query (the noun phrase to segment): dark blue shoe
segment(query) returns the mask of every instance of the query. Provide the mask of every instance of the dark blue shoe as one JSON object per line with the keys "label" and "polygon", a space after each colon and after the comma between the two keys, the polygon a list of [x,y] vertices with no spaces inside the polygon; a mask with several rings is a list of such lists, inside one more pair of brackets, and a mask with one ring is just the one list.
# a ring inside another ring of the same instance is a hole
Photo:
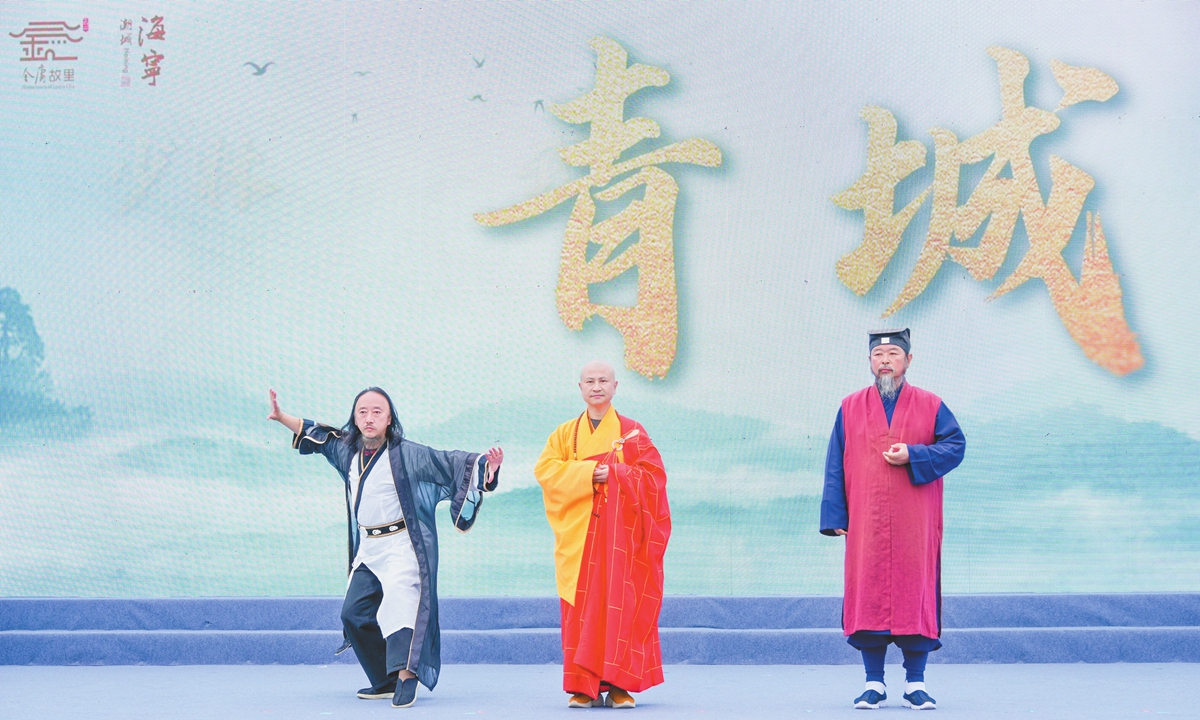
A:
{"label": "dark blue shoe", "polygon": [[385,699],[394,696],[397,684],[396,679],[392,678],[378,688],[372,687],[365,688],[358,690],[357,697],[363,699]]}
{"label": "dark blue shoe", "polygon": [[869,688],[854,701],[854,707],[857,709],[878,709],[886,706],[887,693],[881,693]]}
{"label": "dark blue shoe", "polygon": [[410,707],[415,703],[418,681],[416,677],[413,677],[398,683],[395,693],[392,700],[392,707],[397,708],[405,708]]}
{"label": "dark blue shoe", "polygon": [[902,702],[904,707],[916,710],[931,710],[936,709],[936,701],[923,690],[916,690],[912,693],[903,695]]}

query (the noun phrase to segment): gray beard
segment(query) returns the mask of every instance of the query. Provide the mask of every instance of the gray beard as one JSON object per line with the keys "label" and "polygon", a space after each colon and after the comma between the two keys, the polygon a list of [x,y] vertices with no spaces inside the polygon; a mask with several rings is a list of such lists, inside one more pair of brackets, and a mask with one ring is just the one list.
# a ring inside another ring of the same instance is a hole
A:
{"label": "gray beard", "polygon": [[895,399],[903,383],[903,378],[897,379],[893,374],[890,373],[877,375],[875,384],[882,398],[889,400]]}
{"label": "gray beard", "polygon": [[373,439],[365,438],[362,439],[363,445],[365,449],[377,449],[383,445],[386,436],[381,436],[383,437]]}

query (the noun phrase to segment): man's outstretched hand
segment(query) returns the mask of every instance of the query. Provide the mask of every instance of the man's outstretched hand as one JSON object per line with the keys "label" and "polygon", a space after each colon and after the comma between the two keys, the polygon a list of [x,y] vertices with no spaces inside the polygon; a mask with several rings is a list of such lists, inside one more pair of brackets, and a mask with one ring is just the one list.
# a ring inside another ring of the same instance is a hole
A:
{"label": "man's outstretched hand", "polygon": [[278,402],[276,393],[273,389],[269,389],[269,399],[271,406],[271,410],[267,417],[269,421],[276,421],[282,424],[295,434],[299,435],[303,428],[303,420],[283,412]]}
{"label": "man's outstretched hand", "polygon": [[487,462],[487,473],[485,483],[490,485],[496,472],[498,471],[503,461],[504,455],[502,448],[496,446],[487,451],[485,455]]}
{"label": "man's outstretched hand", "polygon": [[490,468],[494,470],[499,468],[503,462],[504,454],[502,448],[497,446],[488,450],[485,456],[490,467]]}
{"label": "man's outstretched hand", "polygon": [[267,417],[267,420],[273,420],[278,421],[282,419],[283,415],[277,399],[277,392],[270,388],[269,393],[269,399],[271,406],[271,411]]}

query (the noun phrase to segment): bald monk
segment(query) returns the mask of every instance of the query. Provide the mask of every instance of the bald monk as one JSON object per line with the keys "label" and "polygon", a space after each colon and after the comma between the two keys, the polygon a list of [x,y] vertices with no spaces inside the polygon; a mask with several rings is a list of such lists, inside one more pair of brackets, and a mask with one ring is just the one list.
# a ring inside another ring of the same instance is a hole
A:
{"label": "bald monk", "polygon": [[663,596],[663,558],[671,527],[662,459],[643,426],[618,414],[611,404],[618,384],[613,366],[603,362],[591,362],[582,369],[579,388],[587,408],[577,417],[562,424],[551,434],[534,471],[543,493],[547,519],[555,534],[556,581],[560,598],[565,690],[570,696],[568,707],[635,707],[633,695],[663,682],[658,620]]}

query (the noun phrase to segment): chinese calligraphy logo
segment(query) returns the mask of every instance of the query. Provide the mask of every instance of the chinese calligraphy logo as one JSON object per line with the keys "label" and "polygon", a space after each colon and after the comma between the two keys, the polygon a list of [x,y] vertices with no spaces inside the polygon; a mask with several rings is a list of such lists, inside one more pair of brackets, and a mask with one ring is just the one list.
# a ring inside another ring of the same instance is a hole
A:
{"label": "chinese calligraphy logo", "polygon": [[[641,140],[660,137],[660,125],[646,117],[625,118],[625,101],[644,87],[664,87],[671,78],[664,69],[641,64],[628,65],[627,52],[615,41],[599,36],[589,43],[597,55],[595,85],[590,92],[566,104],[551,106],[548,111],[570,124],[591,124],[588,140],[559,150],[561,157],[570,166],[590,168],[588,174],[556,189],[503,210],[475,215],[476,222],[489,226],[501,226],[538,216],[574,197],[575,201],[565,232],[557,290],[557,307],[562,320],[570,330],[582,330],[584,322],[597,314],[620,332],[625,344],[626,366],[649,378],[666,376],[675,358],[678,328],[673,232],[678,183],[658,165],[665,163],[689,163],[713,168],[722,164],[721,150],[710,141],[695,138],[675,143],[620,162],[618,158]],[[637,301],[633,307],[592,303],[589,297],[589,286],[613,280],[633,267],[638,271]],[[631,200],[624,209],[596,224],[596,201],[613,202],[639,188],[644,188],[641,200]],[[639,238],[613,258],[613,254],[636,232]],[[590,245],[599,246],[589,260]]]}
{"label": "chinese calligraphy logo", "polygon": [[80,25],[71,25],[64,21],[31,21],[18,33],[8,32],[9,37],[18,39],[21,50],[20,63],[40,63],[36,66],[22,66],[21,76],[24,88],[45,89],[61,89],[74,87],[76,68],[68,63],[78,60],[77,48],[71,47],[83,41],[83,35],[73,35],[78,30],[88,31],[88,21],[85,17]]}
{"label": "chinese calligraphy logo", "polygon": [[20,61],[27,62],[58,61],[70,61],[77,60],[78,56],[64,55],[50,46],[57,45],[68,47],[66,43],[78,43],[84,40],[82,36],[72,38],[71,33],[80,29],[80,25],[71,26],[64,21],[35,21],[30,23],[19,33],[9,33],[10,37],[22,39],[23,55]]}
{"label": "chinese calligraphy logo", "polygon": [[[1000,46],[987,49],[997,63],[1003,119],[981,133],[960,142],[949,129],[933,128],[934,166],[932,186],[897,213],[893,211],[897,184],[926,163],[926,146],[914,139],[897,143],[897,120],[886,108],[866,106],[861,114],[868,125],[867,171],[849,188],[830,199],[841,208],[864,211],[863,243],[836,263],[840,281],[860,296],[870,291],[893,256],[913,216],[932,192],[932,209],[927,236],[912,274],[883,316],[896,312],[922,293],[948,257],[963,266],[975,280],[990,280],[1005,261],[1018,217],[1023,219],[1029,241],[1028,253],[988,299],[1000,297],[1035,277],[1045,282],[1054,308],[1068,331],[1089,359],[1118,376],[1128,374],[1145,364],[1138,341],[1126,322],[1120,284],[1110,259],[1099,215],[1087,212],[1084,257],[1078,282],[1062,256],[1096,181],[1087,173],[1054,154],[1049,157],[1051,189],[1045,202],[1029,150],[1034,139],[1060,127],[1059,111],[1082,101],[1106,102],[1118,92],[1117,82],[1100,70],[1051,61],[1053,76],[1065,94],[1053,112],[1026,105],[1023,91],[1030,64],[1023,54]],[[992,158],[989,167],[964,204],[958,204],[961,167]],[[962,243],[974,237],[986,219],[987,225],[977,246],[951,245],[951,237]]]}

